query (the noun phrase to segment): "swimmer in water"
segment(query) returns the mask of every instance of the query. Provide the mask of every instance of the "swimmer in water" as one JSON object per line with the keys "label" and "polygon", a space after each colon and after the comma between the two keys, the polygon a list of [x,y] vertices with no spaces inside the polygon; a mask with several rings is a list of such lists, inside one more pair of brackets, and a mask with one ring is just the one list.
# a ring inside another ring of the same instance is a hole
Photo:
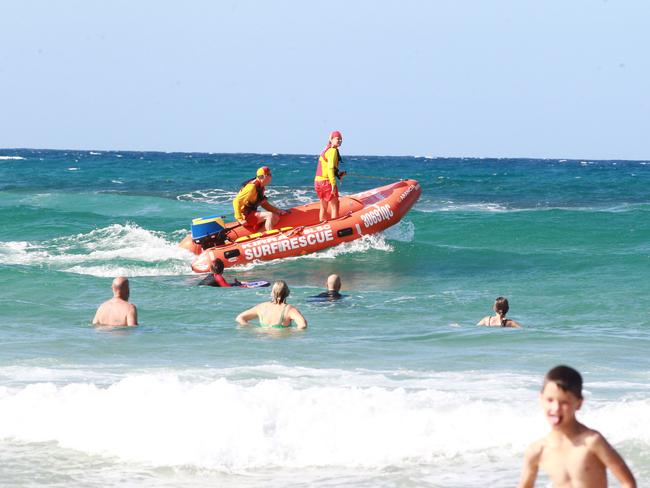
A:
{"label": "swimmer in water", "polygon": [[224,265],[222,260],[217,258],[213,262],[211,266],[211,272],[198,283],[198,286],[226,287],[237,287],[241,286],[241,282],[236,279],[232,284],[227,282],[222,274],[224,269]]}
{"label": "swimmer in water", "polygon": [[506,315],[509,310],[508,300],[504,297],[497,297],[493,306],[493,310],[496,312],[496,316],[485,316],[477,325],[481,326],[498,327],[502,327],[521,328],[522,326],[514,320],[506,318]]}
{"label": "swimmer in water", "polygon": [[336,274],[331,274],[327,279],[326,285],[328,290],[309,298],[316,299],[322,299],[322,301],[333,301],[338,300],[345,297],[340,293],[341,283],[340,277]]}
{"label": "swimmer in water", "polygon": [[121,276],[115,278],[112,283],[113,298],[106,301],[99,306],[91,324],[99,326],[134,326],[138,325],[136,305],[128,302],[130,294],[129,282],[127,278]]}
{"label": "swimmer in water", "polygon": [[296,329],[303,329],[307,328],[307,321],[298,309],[286,303],[286,300],[290,293],[289,287],[283,280],[274,282],[271,292],[271,301],[261,303],[239,314],[236,319],[237,323],[243,326],[250,325],[249,321],[258,318],[259,322],[259,327],[271,329],[289,329],[294,321],[296,325]]}

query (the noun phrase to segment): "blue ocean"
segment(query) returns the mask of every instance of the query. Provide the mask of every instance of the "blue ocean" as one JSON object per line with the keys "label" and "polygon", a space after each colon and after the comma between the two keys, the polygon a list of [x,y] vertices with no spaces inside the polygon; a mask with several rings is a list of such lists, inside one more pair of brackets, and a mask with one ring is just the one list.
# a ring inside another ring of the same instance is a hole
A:
{"label": "blue ocean", "polygon": [[[513,487],[517,482],[526,446],[549,431],[537,399],[544,373],[557,364],[570,364],[584,375],[586,400],[577,418],[603,433],[628,462],[641,487],[650,482],[650,161],[617,161],[348,156],[343,148],[343,168],[350,173],[341,186],[341,194],[356,193],[407,177],[420,181],[423,195],[401,222],[382,233],[315,254],[227,269],[226,279],[287,281],[292,291],[288,301],[300,309],[310,324],[306,331],[270,335],[235,325],[237,313],[269,298],[269,289],[225,289],[196,286],[202,277],[190,271],[193,255],[177,246],[195,217],[218,214],[232,219],[232,197],[261,164],[272,167],[274,179],[266,194],[277,207],[286,208],[314,201],[315,155],[0,150],[0,485],[10,487],[354,487]],[[128,276],[140,323],[137,328],[104,330],[89,325],[98,305],[111,297],[110,282],[117,275]],[[522,329],[476,327],[499,295],[510,299],[510,317],[524,325]],[[323,290],[328,274],[341,275],[343,301],[319,303],[307,299]],[[548,479],[540,474],[538,486],[548,486]]]}

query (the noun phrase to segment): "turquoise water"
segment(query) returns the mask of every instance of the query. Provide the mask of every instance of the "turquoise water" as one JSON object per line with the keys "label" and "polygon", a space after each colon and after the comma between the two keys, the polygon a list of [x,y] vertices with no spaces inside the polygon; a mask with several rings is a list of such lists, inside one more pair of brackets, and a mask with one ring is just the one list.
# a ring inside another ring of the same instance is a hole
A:
{"label": "turquoise water", "polygon": [[[314,156],[0,150],[0,307],[3,319],[0,343],[0,484],[6,486],[204,486],[503,487],[516,485],[525,447],[548,430],[535,398],[544,372],[558,363],[568,363],[583,372],[587,398],[579,418],[603,433],[627,459],[642,487],[650,478],[650,429],[643,420],[650,415],[649,307],[650,235],[650,162],[402,158],[344,156],[344,166],[352,175],[344,180],[342,193],[354,193],[404,177],[420,180],[423,190],[420,200],[400,223],[384,233],[314,255],[229,270],[226,275],[243,279],[287,280],[292,290],[290,300],[310,321],[306,332],[271,336],[235,327],[234,316],[268,296],[268,290],[216,289],[195,286],[200,278],[189,270],[193,256],[177,247],[194,217],[217,213],[232,217],[231,200],[239,186],[261,164],[271,165],[275,177],[267,195],[283,208],[313,201]],[[141,326],[132,330],[98,331],[88,325],[98,304],[110,296],[110,279],[119,274],[128,275]],[[510,298],[510,315],[525,326],[522,330],[475,328],[499,294]],[[340,273],[347,298],[339,303],[309,303],[306,298],[321,291],[329,273]]]}

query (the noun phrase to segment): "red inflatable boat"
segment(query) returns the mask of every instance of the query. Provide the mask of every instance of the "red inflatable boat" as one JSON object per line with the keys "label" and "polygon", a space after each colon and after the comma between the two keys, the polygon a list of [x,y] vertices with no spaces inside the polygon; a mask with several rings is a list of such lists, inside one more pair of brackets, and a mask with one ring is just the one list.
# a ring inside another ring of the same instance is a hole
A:
{"label": "red inflatable boat", "polygon": [[[359,239],[364,235],[375,234],[397,223],[410,209],[420,197],[421,187],[416,180],[404,180],[387,185],[340,198],[339,212],[342,217],[319,224],[319,202],[292,208],[289,214],[281,216],[275,230],[252,233],[236,222],[220,225],[214,224],[215,228],[204,232],[200,237],[189,235],[180,243],[181,246],[199,255],[192,264],[193,271],[200,273],[208,272],[212,261],[217,258],[221,259],[226,267],[245,264],[255,260],[270,260],[313,253],[342,243]],[[212,220],[194,219],[202,224]]]}

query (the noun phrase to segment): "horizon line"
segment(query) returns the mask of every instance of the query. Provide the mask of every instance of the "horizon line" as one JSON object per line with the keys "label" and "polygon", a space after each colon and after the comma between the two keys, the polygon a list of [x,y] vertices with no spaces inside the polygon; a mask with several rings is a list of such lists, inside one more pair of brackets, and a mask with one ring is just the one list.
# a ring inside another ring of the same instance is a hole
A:
{"label": "horizon line", "polygon": [[[436,156],[428,154],[420,155],[405,154],[401,155],[355,154],[345,154],[344,158],[362,157],[399,158],[409,158],[433,160],[448,159],[470,159],[483,160],[487,159],[504,160],[511,160],[513,159],[524,160],[557,161],[575,161],[612,162],[648,162],[650,159],[622,159],[620,158],[608,159],[579,157],[545,157],[523,156]],[[170,154],[194,154],[217,155],[254,155],[275,157],[276,156],[312,156],[315,158],[319,155],[315,153],[249,152],[222,152],[200,151],[176,151],[154,150],[137,150],[105,149],[42,148],[15,147],[17,148],[0,148],[0,151],[51,151],[64,152],[68,151],[85,152],[119,153],[147,153]]]}

